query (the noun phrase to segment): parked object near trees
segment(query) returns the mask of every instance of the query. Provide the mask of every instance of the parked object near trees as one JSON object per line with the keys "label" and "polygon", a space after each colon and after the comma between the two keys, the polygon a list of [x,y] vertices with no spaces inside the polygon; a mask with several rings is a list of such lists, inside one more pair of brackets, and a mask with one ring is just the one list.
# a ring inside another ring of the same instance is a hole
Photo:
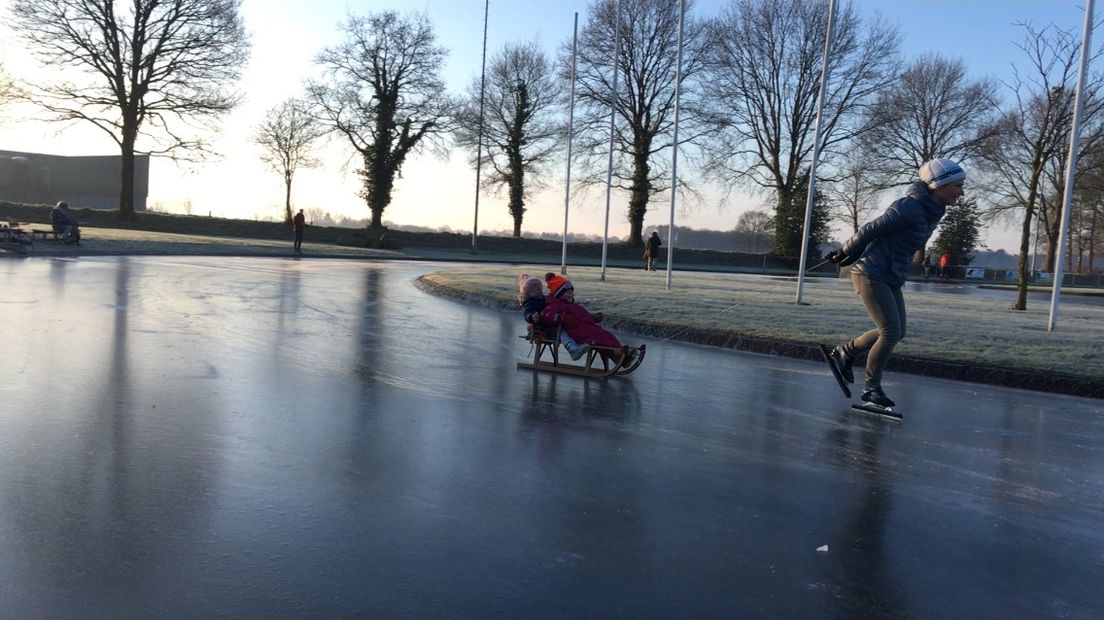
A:
{"label": "parked object near trees", "polygon": [[134,0],[119,4],[78,0],[12,0],[10,5],[16,31],[39,62],[48,69],[65,69],[64,77],[45,78],[29,86],[21,97],[49,112],[55,121],[87,121],[108,134],[120,147],[122,162],[119,214],[122,219],[134,219],[135,152],[140,138],[147,138],[141,149],[153,155],[205,150],[203,141],[180,130],[179,126],[197,122],[209,125],[238,104],[240,97],[227,86],[237,80],[248,57],[249,45],[240,14],[241,0]]}
{"label": "parked object near trees", "polygon": [[364,167],[356,171],[363,183],[359,196],[364,199],[371,213],[370,229],[382,229],[382,212],[390,204],[395,181],[407,157],[429,145],[443,148],[442,138],[451,131],[455,102],[447,96],[441,70],[448,52],[437,44],[432,25],[425,14],[405,16],[393,11],[385,11],[363,16],[349,16],[341,28],[345,40],[337,46],[324,49],[316,60],[325,70],[327,79],[308,83],[309,97],[326,123],[346,139],[361,157]]}

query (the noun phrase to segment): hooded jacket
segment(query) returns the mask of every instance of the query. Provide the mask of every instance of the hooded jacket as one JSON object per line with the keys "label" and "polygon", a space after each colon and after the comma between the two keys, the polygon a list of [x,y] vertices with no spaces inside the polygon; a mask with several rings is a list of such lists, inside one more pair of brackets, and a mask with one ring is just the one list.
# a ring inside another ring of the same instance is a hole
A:
{"label": "hooded jacket", "polygon": [[946,206],[936,203],[925,183],[917,182],[908,187],[907,195],[893,202],[881,216],[863,225],[841,248],[846,257],[844,263],[854,262],[852,270],[869,278],[898,288],[906,281],[913,254],[923,249],[945,213]]}

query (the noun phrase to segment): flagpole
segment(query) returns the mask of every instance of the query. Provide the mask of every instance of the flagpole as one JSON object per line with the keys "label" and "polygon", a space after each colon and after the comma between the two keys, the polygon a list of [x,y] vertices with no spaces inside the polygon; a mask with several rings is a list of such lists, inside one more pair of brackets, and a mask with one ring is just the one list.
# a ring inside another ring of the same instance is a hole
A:
{"label": "flagpole", "polygon": [[613,58],[613,78],[611,92],[609,147],[606,188],[605,219],[601,261],[601,280],[606,281],[608,246],[610,205],[611,201],[613,161],[614,157],[615,119],[617,109],[618,71],[621,28],[622,4],[621,0],[617,0],[615,35],[615,42]]}
{"label": "flagpole", "polygon": [[1069,153],[1066,172],[1062,216],[1058,241],[1051,302],[1048,323],[1048,332],[1052,332],[1056,329],[1064,269],[1065,251],[1069,236],[1069,224],[1078,158],[1080,128],[1084,105],[1084,85],[1090,54],[1094,0],[1087,0],[1080,59],[1079,77],[1075,97],[1075,104],[1072,122]]}
{"label": "flagpole", "polygon": [[680,102],[682,71],[683,34],[685,14],[685,0],[680,0],[677,45],[677,57],[674,104],[673,135],[671,200],[668,235],[666,290],[671,289],[673,267],[674,225],[678,178],[677,171],[679,140],[678,135],[680,115]]}
{"label": "flagpole", "polygon": [[480,89],[479,119],[477,145],[476,178],[475,195],[474,218],[472,241],[472,253],[477,253],[478,217],[482,161],[481,156],[483,139],[484,121],[485,64],[486,56],[487,31],[489,12],[489,0],[485,0],[485,11],[483,37],[482,62]]}
{"label": "flagpole", "polygon": [[567,152],[564,209],[564,221],[561,266],[561,274],[567,274],[566,264],[568,243],[568,220],[570,201],[570,195],[572,156],[573,134],[574,99],[576,67],[577,33],[578,27],[578,12],[574,12],[574,19],[569,94],[569,115],[567,133]]}
{"label": "flagpole", "polygon": [[829,69],[829,60],[837,0],[830,0],[828,18],[823,56],[822,73],[819,88],[816,119],[815,124],[815,138],[809,173],[808,190],[804,222],[802,230],[802,241],[797,283],[795,304],[801,304],[810,235],[810,228],[815,201],[816,185],[816,174],[822,137],[821,130],[826,85]]}

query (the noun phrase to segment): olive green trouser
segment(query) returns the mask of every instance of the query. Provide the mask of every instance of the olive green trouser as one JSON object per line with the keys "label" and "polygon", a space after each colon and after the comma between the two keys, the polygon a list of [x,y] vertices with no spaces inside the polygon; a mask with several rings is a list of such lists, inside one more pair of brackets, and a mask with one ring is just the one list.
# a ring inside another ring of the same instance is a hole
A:
{"label": "olive green trouser", "polygon": [[843,346],[843,350],[849,357],[854,358],[863,353],[867,353],[865,372],[865,387],[880,387],[883,371],[894,347],[906,335],[906,311],[901,288],[877,281],[871,280],[862,274],[852,273],[852,285],[876,327],[851,340]]}

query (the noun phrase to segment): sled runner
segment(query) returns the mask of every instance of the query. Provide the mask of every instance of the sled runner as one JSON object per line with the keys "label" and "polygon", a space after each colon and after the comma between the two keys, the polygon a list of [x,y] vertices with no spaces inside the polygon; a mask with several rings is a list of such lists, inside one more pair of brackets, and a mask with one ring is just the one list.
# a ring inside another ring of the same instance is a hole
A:
{"label": "sled runner", "polygon": [[[517,363],[517,368],[520,368],[602,379],[613,376],[621,376],[629,374],[639,367],[645,355],[646,344],[637,348],[625,346],[620,349],[609,347],[591,346],[580,364],[572,364],[564,349],[560,345],[560,328],[556,328],[556,338],[550,338],[530,324],[526,334],[519,337],[531,342],[533,352],[531,361]],[[561,361],[561,354],[565,355],[566,361]]]}

